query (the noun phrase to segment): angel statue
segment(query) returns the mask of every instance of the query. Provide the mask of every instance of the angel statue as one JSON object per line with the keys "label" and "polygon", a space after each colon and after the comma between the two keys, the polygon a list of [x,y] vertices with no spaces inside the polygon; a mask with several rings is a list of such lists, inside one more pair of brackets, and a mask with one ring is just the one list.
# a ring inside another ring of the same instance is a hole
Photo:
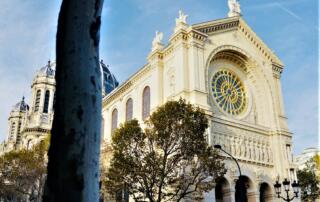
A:
{"label": "angel statue", "polygon": [[176,18],[176,25],[181,24],[179,23],[186,24],[187,24],[187,19],[188,15],[186,15],[182,12],[184,11],[179,10],[179,16],[180,17]]}
{"label": "angel statue", "polygon": [[229,10],[228,17],[240,16],[241,14],[240,4],[239,1],[235,0],[228,0],[228,4]]}
{"label": "angel statue", "polygon": [[152,50],[158,49],[156,48],[159,47],[162,43],[163,37],[163,33],[158,31],[156,31],[155,36],[152,42]]}

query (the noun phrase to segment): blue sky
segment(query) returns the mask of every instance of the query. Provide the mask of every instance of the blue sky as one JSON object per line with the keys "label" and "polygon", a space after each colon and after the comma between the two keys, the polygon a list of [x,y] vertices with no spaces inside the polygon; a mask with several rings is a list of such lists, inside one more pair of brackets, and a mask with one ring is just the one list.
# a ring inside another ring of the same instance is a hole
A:
{"label": "blue sky", "polygon": [[[286,66],[282,76],[282,88],[290,130],[294,133],[293,139],[294,143],[294,153],[300,153],[304,148],[318,145],[318,114],[318,62],[319,52],[318,45],[319,29],[318,14],[319,6],[317,0],[241,0],[241,7],[244,19],[263,40],[280,58]],[[227,0],[105,0],[102,19],[100,54],[120,82],[125,80],[138,69],[146,63],[146,57],[150,51],[155,29],[164,32],[166,42],[172,33],[179,8],[189,15],[188,22],[191,24],[226,17],[228,11]],[[31,89],[31,82],[36,71],[47,63],[48,59],[54,59],[56,24],[61,1],[26,0],[0,0],[0,97],[1,101],[0,110],[0,142],[7,137],[7,119],[13,105],[21,99],[22,95],[26,95],[26,100],[30,103]]]}

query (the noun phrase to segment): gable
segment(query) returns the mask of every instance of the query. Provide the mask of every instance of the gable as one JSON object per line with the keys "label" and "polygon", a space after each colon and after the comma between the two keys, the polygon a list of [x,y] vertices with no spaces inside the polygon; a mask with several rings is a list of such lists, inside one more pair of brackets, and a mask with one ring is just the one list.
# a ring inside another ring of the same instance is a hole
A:
{"label": "gable", "polygon": [[266,44],[260,39],[244,20],[240,17],[233,17],[231,18],[227,18],[206,22],[192,25],[192,29],[194,29],[210,36],[211,35],[219,33],[233,31],[238,30],[238,31],[243,33],[243,34],[248,40],[261,54],[264,57],[274,65],[283,68],[284,64],[282,62]]}

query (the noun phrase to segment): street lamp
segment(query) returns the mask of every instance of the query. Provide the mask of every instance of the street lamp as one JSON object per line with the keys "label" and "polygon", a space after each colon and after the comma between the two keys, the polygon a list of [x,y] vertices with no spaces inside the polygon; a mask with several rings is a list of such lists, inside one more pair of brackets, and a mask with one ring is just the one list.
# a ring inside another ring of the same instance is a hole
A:
{"label": "street lamp", "polygon": [[244,180],[244,176],[242,176],[240,167],[238,162],[236,158],[234,157],[229,153],[223,149],[221,145],[214,145],[214,148],[220,150],[232,158],[235,162],[238,168],[239,174],[239,178],[236,184],[236,190],[239,195],[236,195],[236,202],[246,202],[248,201],[247,197],[245,181]]}
{"label": "street lamp", "polygon": [[288,181],[285,177],[285,179],[282,183],[284,187],[284,189],[286,193],[286,198],[281,196],[280,197],[281,191],[281,182],[280,184],[278,179],[274,185],[275,190],[277,197],[282,199],[287,202],[289,202],[293,200],[294,198],[298,198],[299,188],[300,187],[299,183],[294,180],[292,184],[291,182],[292,189],[293,188],[294,195],[291,199],[289,195],[290,187],[290,181]]}

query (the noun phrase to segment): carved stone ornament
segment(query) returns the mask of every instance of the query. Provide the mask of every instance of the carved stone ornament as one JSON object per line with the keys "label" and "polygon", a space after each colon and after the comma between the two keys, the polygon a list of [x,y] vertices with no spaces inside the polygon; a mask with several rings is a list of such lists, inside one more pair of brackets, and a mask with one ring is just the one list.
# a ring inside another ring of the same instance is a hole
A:
{"label": "carved stone ornament", "polygon": [[233,17],[242,15],[241,14],[240,3],[236,0],[228,0],[228,4],[229,10],[228,17]]}
{"label": "carved stone ornament", "polygon": [[180,24],[187,24],[187,19],[188,15],[186,15],[182,12],[184,11],[179,10],[179,16],[180,17],[176,18],[176,26],[178,26]]}
{"label": "carved stone ornament", "polygon": [[187,23],[187,19],[188,15],[184,14],[183,11],[179,10],[179,16],[180,17],[176,18],[176,25],[174,31],[175,32],[179,31],[181,29],[186,29],[188,27]]}
{"label": "carved stone ornament", "polygon": [[163,33],[158,31],[156,31],[155,36],[152,43],[152,51],[156,50],[157,49],[162,47]]}

